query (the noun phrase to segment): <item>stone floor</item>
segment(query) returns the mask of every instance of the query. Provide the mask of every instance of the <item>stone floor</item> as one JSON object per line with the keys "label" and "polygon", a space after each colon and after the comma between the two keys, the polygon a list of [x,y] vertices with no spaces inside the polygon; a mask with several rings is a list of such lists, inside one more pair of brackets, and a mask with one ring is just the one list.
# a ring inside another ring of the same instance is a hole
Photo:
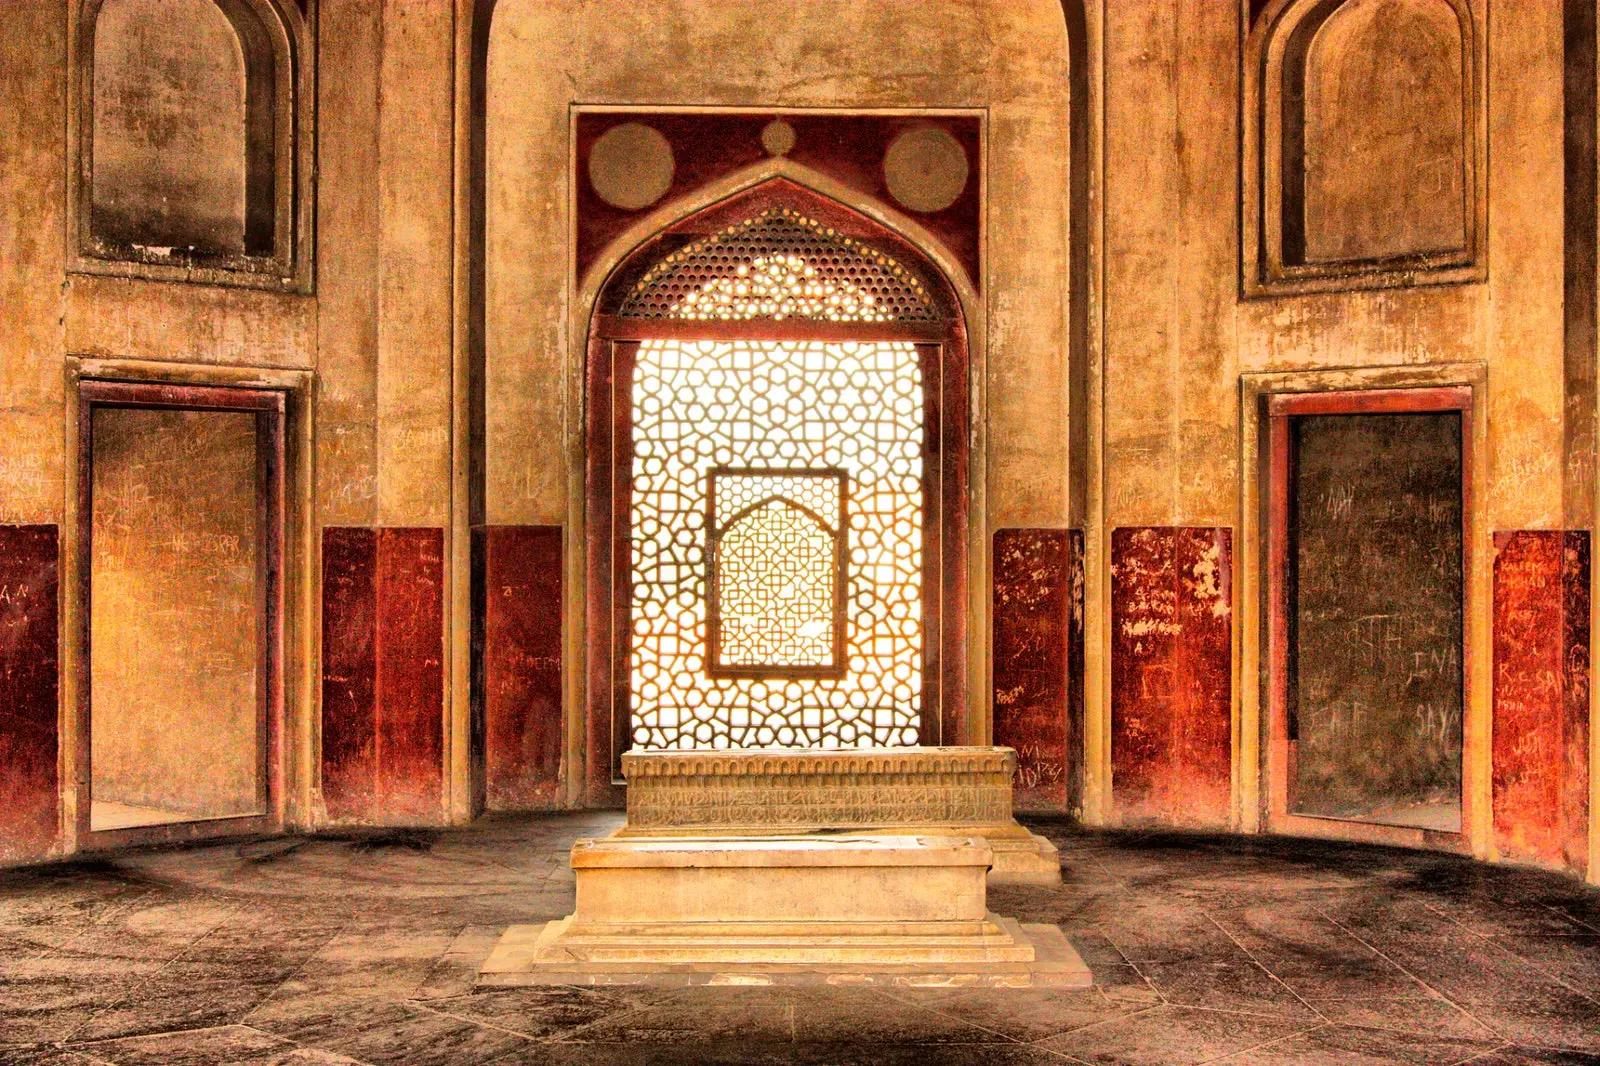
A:
{"label": "stone floor", "polygon": [[745,988],[472,991],[475,969],[505,924],[564,915],[573,901],[567,847],[616,823],[610,815],[493,818],[470,830],[317,837],[169,850],[0,874],[0,1062],[11,1064],[378,1064],[801,1063],[824,1064],[1216,1063],[1600,1064],[1600,894],[1557,877],[1424,854],[1310,843],[1084,831],[1040,825],[1062,848],[1067,882],[1059,888],[1013,887],[990,892],[996,911],[1062,925],[1096,971],[1099,987],[1084,992]]}

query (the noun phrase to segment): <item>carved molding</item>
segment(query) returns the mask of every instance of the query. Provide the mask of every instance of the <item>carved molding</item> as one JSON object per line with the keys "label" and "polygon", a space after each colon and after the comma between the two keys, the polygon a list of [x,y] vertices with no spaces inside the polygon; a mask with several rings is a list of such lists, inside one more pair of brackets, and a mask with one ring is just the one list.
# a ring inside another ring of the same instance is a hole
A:
{"label": "carved molding", "polygon": [[914,774],[991,773],[1009,775],[1015,770],[1016,754],[1011,748],[949,747],[922,747],[918,748],[816,751],[810,750],[694,751],[672,752],[629,752],[622,755],[622,767],[630,784],[643,777],[782,776],[828,774]]}
{"label": "carved molding", "polygon": [[1011,781],[1017,760],[1009,748],[916,748],[891,750],[668,752],[623,754],[622,767],[628,782],[628,829],[780,829],[963,826],[1013,828]]}
{"label": "carved molding", "polygon": [[[1272,0],[1252,23],[1245,49],[1243,126],[1242,287],[1246,297],[1477,281],[1486,277],[1487,180],[1486,41],[1483,0]],[[1385,96],[1405,106],[1385,107]]]}

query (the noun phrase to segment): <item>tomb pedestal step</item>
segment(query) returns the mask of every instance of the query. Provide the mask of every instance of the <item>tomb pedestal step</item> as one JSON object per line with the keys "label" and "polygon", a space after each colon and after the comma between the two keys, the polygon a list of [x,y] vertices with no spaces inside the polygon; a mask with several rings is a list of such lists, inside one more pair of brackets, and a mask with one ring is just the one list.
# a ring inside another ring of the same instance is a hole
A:
{"label": "tomb pedestal step", "polygon": [[981,838],[934,836],[782,836],[777,837],[619,838],[577,842],[571,853],[577,892],[575,914],[553,922],[510,927],[481,970],[479,985],[658,983],[881,983],[911,985],[975,984],[1088,986],[1091,974],[1056,927],[1020,924],[986,910],[986,875],[995,854]]}

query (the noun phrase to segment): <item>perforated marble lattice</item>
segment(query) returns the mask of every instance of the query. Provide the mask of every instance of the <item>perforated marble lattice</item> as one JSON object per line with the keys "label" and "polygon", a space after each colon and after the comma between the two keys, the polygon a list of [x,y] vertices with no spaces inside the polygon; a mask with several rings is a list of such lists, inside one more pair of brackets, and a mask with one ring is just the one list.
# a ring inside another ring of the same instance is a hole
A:
{"label": "perforated marble lattice", "polygon": [[709,474],[708,611],[710,669],[713,674],[731,672],[776,678],[842,671],[844,528],[847,475],[843,470],[797,471],[791,474],[775,470],[718,468]]}
{"label": "perforated marble lattice", "polygon": [[[922,707],[923,385],[917,346],[907,342],[733,341],[646,340],[638,348],[632,385],[633,475],[630,511],[630,691],[633,744],[642,749],[895,746],[917,744]],[[842,515],[845,525],[843,674],[797,678],[711,676],[708,666],[707,496],[712,468],[757,467],[797,472],[749,481],[734,491],[747,505],[782,494],[813,508],[824,525]],[[848,473],[848,497],[830,505],[820,487],[789,485],[801,470],[836,469]]]}
{"label": "perforated marble lattice", "polygon": [[847,322],[929,322],[939,318],[928,292],[916,276],[885,253],[785,207],[774,207],[666,256],[639,279],[619,310],[624,317],[651,319],[721,320],[783,319]]}

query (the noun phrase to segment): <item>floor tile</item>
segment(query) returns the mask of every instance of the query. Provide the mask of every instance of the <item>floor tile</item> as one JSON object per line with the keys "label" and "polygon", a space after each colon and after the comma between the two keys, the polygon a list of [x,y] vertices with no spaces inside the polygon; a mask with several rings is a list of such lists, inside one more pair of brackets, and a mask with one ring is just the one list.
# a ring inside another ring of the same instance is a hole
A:
{"label": "floor tile", "polygon": [[1291,989],[1241,952],[1231,957],[1141,966],[1140,970],[1163,999],[1174,1004],[1218,1010],[1310,1020],[1316,1020],[1316,1013]]}
{"label": "floor tile", "polygon": [[289,1061],[286,1056],[297,1050],[293,1044],[260,1031],[241,1026],[226,1026],[211,1028],[189,1029],[175,1032],[74,1045],[73,1050],[90,1057],[121,1066],[272,1066]]}
{"label": "floor tile", "polygon": [[1600,1056],[1576,1052],[1520,1047],[1507,1047],[1469,1060],[1462,1066],[1600,1066]]}
{"label": "floor tile", "polygon": [[642,1005],[641,998],[605,989],[551,987],[536,989],[521,989],[462,995],[427,1001],[427,1006],[439,1012],[542,1040],[562,1039],[572,1032],[638,1008]]}
{"label": "floor tile", "polygon": [[1047,1039],[1036,1046],[1062,1053],[1089,1063],[1122,1066],[1192,1066],[1249,1049],[1314,1027],[1314,1023],[1244,1014],[1161,1005],[1151,1009]]}
{"label": "floor tile", "polygon": [[717,1042],[734,1039],[761,1042],[783,1042],[795,1039],[795,1012],[792,989],[781,987],[753,988],[703,987],[683,990],[682,999],[674,996],[611,1015],[595,1023],[568,1033],[562,1040],[586,1043],[680,1043]]}
{"label": "floor tile", "polygon": [[1411,998],[1363,997],[1331,999],[1311,998],[1307,1003],[1331,1024],[1398,1031],[1442,1038],[1472,1041],[1494,1041],[1498,1037],[1495,1031],[1477,1019],[1470,1011],[1439,996],[1425,995]]}
{"label": "floor tile", "polygon": [[1314,1062],[1320,1066],[1449,1066],[1495,1047],[1493,1043],[1452,1041],[1421,1035],[1339,1026],[1327,1026],[1267,1044],[1217,1060],[1217,1066],[1298,1066]]}
{"label": "floor tile", "polygon": [[965,993],[933,1005],[929,1009],[978,1027],[987,1032],[1023,1042],[1039,1041],[1051,1036],[1134,1013],[1153,1004],[1109,997],[1100,989],[1072,990],[1036,989],[987,989]]}
{"label": "floor tile", "polygon": [[815,1043],[853,1043],[883,1045],[915,1044],[922,1045],[951,1043],[968,1044],[993,1042],[1004,1037],[957,1010],[949,1010],[949,1002],[924,1006],[877,991],[862,989],[815,990],[798,989],[793,1001],[793,1033],[795,1041]]}

